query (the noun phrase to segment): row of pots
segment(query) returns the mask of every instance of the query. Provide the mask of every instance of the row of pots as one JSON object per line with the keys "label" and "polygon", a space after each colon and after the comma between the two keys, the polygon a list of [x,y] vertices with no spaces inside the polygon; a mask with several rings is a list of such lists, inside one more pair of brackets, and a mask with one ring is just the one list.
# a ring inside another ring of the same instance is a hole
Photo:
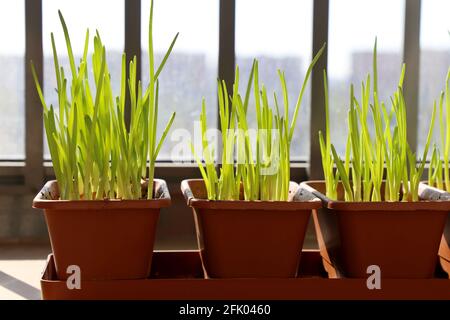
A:
{"label": "row of pots", "polygon": [[[382,278],[432,278],[436,267],[438,249],[443,261],[450,261],[450,221],[447,217],[450,211],[450,195],[424,184],[420,188],[421,202],[355,202],[333,201],[324,196],[325,185],[323,181],[304,182],[299,185],[291,181],[288,201],[208,201],[203,180],[192,179],[181,182],[181,188],[189,206],[193,208],[199,247],[206,276],[213,278],[295,277],[297,272],[308,222],[312,213],[319,246],[324,264],[331,264],[345,277],[365,278],[368,265],[376,265],[380,267]],[[171,205],[168,188],[164,180],[155,179],[154,184],[155,195],[153,200],[86,200],[68,201],[60,200],[57,181],[49,181],[33,201],[33,207],[44,209],[58,277],[62,281],[68,277],[67,268],[72,265],[79,266],[84,280],[127,279],[141,279],[149,277],[155,236],[160,209]]]}

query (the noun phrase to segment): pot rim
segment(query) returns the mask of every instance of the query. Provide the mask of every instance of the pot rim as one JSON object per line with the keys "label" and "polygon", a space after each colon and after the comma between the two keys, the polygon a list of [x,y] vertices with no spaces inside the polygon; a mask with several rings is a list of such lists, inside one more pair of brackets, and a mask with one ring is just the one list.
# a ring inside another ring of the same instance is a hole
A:
{"label": "pot rim", "polygon": [[121,209],[146,209],[167,207],[171,205],[171,197],[165,180],[161,179],[154,179],[155,189],[155,193],[159,195],[159,198],[149,199],[130,200],[116,199],[90,200],[61,200],[49,199],[49,197],[58,197],[58,185],[56,180],[51,180],[47,182],[34,198],[32,208],[62,210],[82,210]]}
{"label": "pot rim", "polygon": [[200,198],[196,198],[191,189],[191,184],[202,182],[204,187],[203,179],[186,179],[181,181],[181,190],[187,202],[187,205],[194,208],[238,210],[250,210],[273,211],[287,211],[319,209],[322,205],[320,199],[308,191],[302,188],[296,183],[292,181],[290,183],[290,188],[295,187],[295,192],[291,200],[285,201],[239,200],[211,200]]}
{"label": "pot rim", "polygon": [[430,211],[430,213],[435,212],[441,214],[446,214],[450,209],[450,201],[436,200],[429,200],[421,196],[421,193],[419,189],[419,196],[422,200],[415,202],[408,201],[410,202],[397,201],[393,202],[383,201],[374,201],[368,202],[358,201],[352,201],[332,200],[312,186],[312,184],[325,184],[325,180],[311,180],[300,183],[300,186],[304,188],[313,194],[321,200],[324,208],[327,208],[332,210],[347,211],[351,212],[358,211],[376,212],[385,211],[390,215],[394,210],[397,213],[403,213],[407,214],[413,211]]}

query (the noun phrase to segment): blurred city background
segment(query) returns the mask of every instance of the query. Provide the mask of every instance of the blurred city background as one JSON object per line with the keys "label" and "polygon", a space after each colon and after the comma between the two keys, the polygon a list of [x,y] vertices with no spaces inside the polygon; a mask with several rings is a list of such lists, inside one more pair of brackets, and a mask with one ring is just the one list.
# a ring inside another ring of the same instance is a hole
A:
{"label": "blurred city background", "polygon": [[[359,90],[361,82],[372,69],[372,48],[375,37],[378,36],[379,84],[381,99],[388,103],[390,95],[395,91],[401,69],[403,42],[404,0],[385,1],[330,0],[330,11],[328,57],[332,136],[339,152],[343,152],[347,130],[346,119],[350,82]],[[218,1],[200,0],[156,1],[155,30],[156,60],[160,61],[174,34],[180,30],[180,37],[160,79],[161,85],[160,102],[161,110],[160,133],[172,111],[178,112],[173,128],[181,128],[193,133],[194,121],[199,119],[202,97],[206,98],[209,126],[217,126],[216,90],[218,43]],[[260,78],[270,92],[275,90],[281,97],[277,68],[285,71],[288,84],[291,111],[295,104],[307,66],[311,59],[312,33],[312,0],[296,1],[282,0],[274,7],[270,1],[238,0],[236,4],[236,62],[240,67],[242,92],[254,57],[260,60]],[[85,28],[90,27],[91,35],[98,29],[107,48],[112,82],[118,95],[124,37],[123,26],[124,5],[120,0],[109,1],[107,15],[94,14],[104,5],[101,1],[65,1],[43,0],[44,92],[47,101],[57,107],[56,82],[53,67],[49,34],[54,31],[61,63],[68,70],[68,61],[57,10],[61,9],[67,21],[76,57],[80,57],[84,42]],[[0,51],[0,125],[0,159],[25,159],[24,86],[25,68],[30,66],[24,60],[24,1],[0,1],[1,46]],[[423,133],[427,129],[432,104],[443,88],[447,69],[450,64],[450,20],[445,16],[450,10],[450,2],[445,0],[422,0],[421,18],[421,41],[418,130]],[[307,160],[309,153],[310,138],[309,124],[311,105],[308,89],[300,113],[292,150],[293,160]],[[148,83],[147,28],[149,0],[143,0],[142,5],[142,82]],[[164,145],[159,160],[169,160],[172,147],[182,139],[175,136]],[[79,10],[89,4],[92,10],[86,15]],[[418,151],[423,147],[423,135],[418,135]],[[48,148],[45,148],[45,157],[49,158]],[[349,20],[348,9],[354,13]],[[186,15],[187,10],[191,10],[192,14]]]}

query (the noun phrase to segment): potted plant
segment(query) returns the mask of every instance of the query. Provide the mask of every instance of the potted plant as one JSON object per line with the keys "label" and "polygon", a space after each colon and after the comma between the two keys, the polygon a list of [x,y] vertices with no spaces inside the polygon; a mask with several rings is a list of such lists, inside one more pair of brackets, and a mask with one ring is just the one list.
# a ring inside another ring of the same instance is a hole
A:
{"label": "potted plant", "polygon": [[[269,104],[268,92],[264,85],[260,86],[258,71],[258,61],[254,61],[244,97],[239,94],[239,70],[237,66],[232,95],[229,95],[225,82],[218,81],[218,95],[222,145],[222,163],[218,174],[214,158],[213,145],[207,140],[206,106],[204,99],[200,118],[204,164],[196,157],[203,179],[183,181],[181,187],[188,204],[193,210],[197,234],[202,260],[207,276],[214,278],[291,277],[296,276],[305,233],[312,209],[321,205],[318,199],[305,199],[306,193],[299,189],[297,184],[290,181],[290,146],[301,102],[311,70],[323,52],[324,47],[316,54],[308,69],[294,111],[291,123],[289,123],[289,113],[288,94],[284,72],[278,71],[283,95],[284,109],[280,112],[277,96],[274,92],[272,108]],[[248,107],[252,84],[255,101],[257,131],[252,140],[248,114]],[[196,153],[191,142],[192,153]]]}
{"label": "potted plant", "polygon": [[[366,279],[368,267],[375,264],[380,268],[382,278],[431,278],[434,274],[439,243],[447,213],[440,203],[433,201],[427,201],[419,197],[418,188],[425,165],[434,123],[436,106],[434,107],[424,152],[418,164],[415,155],[408,146],[407,135],[406,105],[402,87],[405,70],[403,65],[398,88],[391,99],[391,110],[379,99],[377,81],[376,41],[375,41],[373,61],[373,92],[371,88],[371,79],[370,74],[362,84],[360,101],[355,96],[352,85],[350,91],[350,108],[348,114],[348,136],[345,157],[342,161],[330,140],[328,105],[328,94],[325,98],[326,126],[326,136],[319,135],[325,181],[312,181],[301,184],[322,200],[323,208],[313,213],[315,225],[322,256],[325,264],[331,263],[343,276]],[[326,75],[324,72],[324,86],[327,93]]]}
{"label": "potted plant", "polygon": [[[126,79],[126,57],[123,53],[120,94],[116,99],[113,95],[105,48],[97,31],[95,38],[91,66],[88,60],[89,29],[87,30],[83,56],[77,66],[72,50],[68,29],[61,13],[59,15],[65,37],[70,64],[71,77],[67,78],[65,69],[59,64],[53,33],[51,37],[57,85],[59,110],[47,105],[32,65],[36,86],[44,111],[44,121],[48,144],[57,181],[49,181],[33,200],[33,207],[44,210],[56,266],[58,279],[67,279],[67,266],[79,266],[83,280],[145,278],[149,276],[156,228],[160,208],[170,206],[171,200],[165,181],[154,178],[155,161],[162,144],[172,124],[175,114],[172,115],[159,141],[156,140],[159,83],[158,77],[176,40],[176,36],[160,65],[155,73],[152,38],[153,0],[150,6],[149,38],[150,84],[145,90],[136,78],[136,56],[129,63],[129,78]],[[130,98],[131,120],[128,130],[125,121],[125,105],[127,91]],[[88,73],[92,67],[94,86]],[[147,173],[147,161],[150,167]]]}
{"label": "potted plant", "polygon": [[[450,76],[450,69],[448,69],[445,85],[445,90],[441,93],[439,101],[439,112],[440,142],[440,148],[435,143],[430,162],[428,182],[420,184],[419,189],[420,194],[423,198],[436,201],[444,201],[443,205],[447,205],[448,210],[450,213],[450,126],[450,90],[449,86]],[[445,270],[450,274],[450,214],[449,213],[439,249],[439,254],[441,257],[441,263]],[[440,150],[443,150],[442,160]],[[445,112],[444,110],[445,103]]]}

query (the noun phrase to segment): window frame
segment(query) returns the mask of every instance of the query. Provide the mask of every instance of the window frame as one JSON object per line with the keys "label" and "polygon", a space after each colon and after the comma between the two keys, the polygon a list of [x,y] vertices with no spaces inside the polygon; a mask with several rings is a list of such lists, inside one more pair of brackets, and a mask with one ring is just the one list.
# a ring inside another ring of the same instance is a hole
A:
{"label": "window frame", "polygon": [[[30,69],[30,60],[34,63],[40,83],[43,84],[42,5],[42,0],[25,0],[25,37],[26,41],[25,54],[25,161],[8,160],[0,161],[0,192],[11,194],[29,192],[34,193],[38,191],[46,180],[54,178],[51,162],[44,160],[43,149],[43,114]],[[405,80],[405,97],[409,107],[408,122],[408,137],[414,150],[417,144],[418,99],[420,48],[420,32],[421,0],[406,0],[405,5],[405,18],[403,52],[403,60],[408,66],[408,76]],[[321,156],[317,132],[326,126],[323,111],[323,87],[322,70],[327,68],[328,48],[312,72],[311,87],[311,114],[310,127],[311,139],[309,160],[292,162],[291,167],[291,177],[293,181],[322,178]],[[235,22],[236,0],[220,0],[219,28],[218,77],[225,80],[230,89],[234,78],[235,50]],[[139,66],[141,59],[141,0],[124,0],[125,24],[125,51],[128,57],[136,55]],[[329,0],[315,0],[313,6],[313,43],[311,56],[328,40]],[[199,177],[199,172],[194,163],[180,165],[161,160],[157,164],[156,175],[173,183],[179,183],[180,178]],[[129,119],[129,108],[126,113],[126,118]],[[137,74],[140,78],[140,69]]]}

